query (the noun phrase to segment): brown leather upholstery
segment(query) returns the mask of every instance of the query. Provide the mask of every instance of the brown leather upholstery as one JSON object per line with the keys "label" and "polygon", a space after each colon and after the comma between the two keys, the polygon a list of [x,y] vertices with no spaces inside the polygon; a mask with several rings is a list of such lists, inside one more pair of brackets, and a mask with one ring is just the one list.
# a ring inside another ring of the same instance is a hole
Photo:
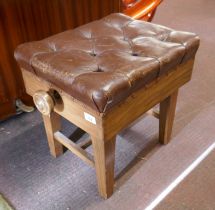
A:
{"label": "brown leather upholstery", "polygon": [[162,75],[165,74],[178,65],[194,57],[199,45],[199,39],[195,34],[191,33],[178,31],[162,26],[138,20],[134,20],[129,17],[122,14],[111,14],[105,18],[53,36],[43,40],[20,45],[16,50],[15,55],[20,67],[32,72],[60,88],[75,98],[100,112],[104,112],[113,106],[136,90],[145,86]]}

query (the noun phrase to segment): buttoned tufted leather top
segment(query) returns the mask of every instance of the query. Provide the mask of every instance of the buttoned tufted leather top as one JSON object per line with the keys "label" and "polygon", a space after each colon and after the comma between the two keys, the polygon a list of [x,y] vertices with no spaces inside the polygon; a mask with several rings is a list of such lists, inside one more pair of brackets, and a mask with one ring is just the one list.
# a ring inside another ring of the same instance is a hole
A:
{"label": "buttoned tufted leather top", "polygon": [[95,21],[72,30],[66,31],[43,40],[23,44],[18,47],[15,52],[15,56],[21,68],[25,69],[48,81],[66,92],[78,100],[101,112],[105,112],[138,89],[144,87],[152,81],[174,69],[178,65],[185,62],[194,57],[199,45],[199,39],[195,34],[186,32],[178,31],[159,25],[133,19],[122,14],[112,14],[100,20]]}

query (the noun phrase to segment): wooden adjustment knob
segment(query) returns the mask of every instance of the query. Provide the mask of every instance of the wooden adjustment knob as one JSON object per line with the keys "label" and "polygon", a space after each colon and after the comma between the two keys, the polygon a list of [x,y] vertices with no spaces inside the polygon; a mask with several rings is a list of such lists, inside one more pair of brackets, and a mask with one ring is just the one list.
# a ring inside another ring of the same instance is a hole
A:
{"label": "wooden adjustment knob", "polygon": [[39,111],[44,115],[50,115],[51,111],[52,112],[54,108],[54,101],[51,96],[47,92],[43,91],[38,91],[33,95],[33,99],[36,106]]}

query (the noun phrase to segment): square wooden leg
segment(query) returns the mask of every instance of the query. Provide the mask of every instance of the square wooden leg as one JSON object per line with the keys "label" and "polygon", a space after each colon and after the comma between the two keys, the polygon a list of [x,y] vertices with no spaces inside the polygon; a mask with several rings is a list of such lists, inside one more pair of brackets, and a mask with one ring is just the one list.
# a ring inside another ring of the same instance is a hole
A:
{"label": "square wooden leg", "polygon": [[52,156],[56,157],[62,154],[63,152],[63,147],[59,142],[55,140],[54,135],[55,132],[60,130],[61,126],[61,116],[54,112],[50,112],[52,113],[48,116],[49,115],[42,115],[43,117],[44,124],[48,141],[49,146],[51,155],[54,155]]}
{"label": "square wooden leg", "polygon": [[96,137],[91,136],[94,152],[94,158],[96,171],[98,187],[99,192],[102,197],[106,199],[112,195],[113,194],[114,184],[114,172],[115,152],[115,136],[113,139],[109,140],[100,139]]}
{"label": "square wooden leg", "polygon": [[173,124],[175,113],[176,106],[177,100],[178,90],[171,95],[165,99],[160,103],[160,110],[159,129],[159,139],[160,143],[165,144],[169,143],[171,136]]}

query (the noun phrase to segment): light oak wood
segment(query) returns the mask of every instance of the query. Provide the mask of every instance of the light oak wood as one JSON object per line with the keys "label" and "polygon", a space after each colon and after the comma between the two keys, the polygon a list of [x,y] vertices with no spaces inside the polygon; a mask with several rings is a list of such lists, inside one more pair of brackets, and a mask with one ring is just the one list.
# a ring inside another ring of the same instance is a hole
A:
{"label": "light oak wood", "polygon": [[54,105],[55,105],[53,100],[51,96],[47,92],[43,91],[38,91],[33,95],[33,99],[34,103],[39,111],[44,115],[50,115],[50,114],[53,110],[54,109]]}
{"label": "light oak wood", "polygon": [[95,165],[97,178],[98,188],[99,191],[101,196],[106,199],[112,195],[114,188],[114,171],[115,151],[115,137],[111,139],[108,141],[106,141],[95,136],[91,136],[93,144],[94,154]]}
{"label": "light oak wood", "polygon": [[[189,61],[172,70],[169,74],[165,75],[148,85],[148,86],[137,91],[116,106],[104,113],[100,113],[72,97],[57,87],[23,69],[22,72],[27,93],[32,96],[38,91],[45,91],[49,93],[54,90],[58,92],[60,99],[56,100],[54,97],[55,105],[53,111],[50,115],[51,119],[44,115],[44,121],[47,133],[51,153],[56,155],[61,153],[58,146],[53,136],[62,144],[72,151],[76,155],[83,159],[91,165],[95,165],[99,192],[102,197],[107,198],[113,193],[114,183],[114,168],[115,146],[115,141],[116,135],[139,117],[155,106],[155,105],[160,103],[161,110],[159,115],[151,111],[152,116],[153,115],[160,119],[160,142],[165,144],[169,142],[171,134],[177,97],[176,94],[179,88],[191,79],[193,64],[193,60],[189,60]],[[76,144],[64,136],[59,132],[60,126],[56,125],[57,121],[52,118],[60,115],[68,120],[89,134],[91,138],[94,151],[94,162],[82,148],[91,144],[89,139],[82,143]],[[85,112],[95,117],[96,125],[84,119],[84,112]]]}
{"label": "light oak wood", "polygon": [[[25,85],[27,93],[32,96],[38,91],[42,90],[47,92],[54,89],[58,92],[61,98],[61,99],[58,104],[56,100],[55,106],[53,111],[57,113],[77,126],[91,135],[92,134],[96,133],[99,128],[102,132],[102,114],[96,111],[82,103],[83,102],[78,101],[60,89],[44,80],[27,71],[23,69],[22,68],[22,72]],[[88,113],[96,118],[96,125],[93,124],[85,120],[84,116],[84,112]],[[102,137],[102,133],[100,132],[98,134]]]}
{"label": "light oak wood", "polygon": [[172,131],[173,124],[175,113],[177,99],[178,91],[177,89],[176,91],[165,99],[160,103],[160,111],[159,130],[159,139],[160,143],[165,144],[169,143]]}
{"label": "light oak wood", "polygon": [[61,133],[58,131],[54,133],[54,136],[56,140],[67,148],[77,156],[87,163],[91,166],[94,167],[94,162],[91,154],[90,154],[84,150],[79,146],[73,142]]}
{"label": "light oak wood", "polygon": [[61,116],[54,112],[52,112],[49,116],[47,115],[42,115],[43,117],[44,124],[46,131],[48,142],[50,150],[50,152],[55,158],[63,153],[63,146],[59,142],[58,143],[54,137],[54,134],[55,132],[60,130],[61,128]]}

